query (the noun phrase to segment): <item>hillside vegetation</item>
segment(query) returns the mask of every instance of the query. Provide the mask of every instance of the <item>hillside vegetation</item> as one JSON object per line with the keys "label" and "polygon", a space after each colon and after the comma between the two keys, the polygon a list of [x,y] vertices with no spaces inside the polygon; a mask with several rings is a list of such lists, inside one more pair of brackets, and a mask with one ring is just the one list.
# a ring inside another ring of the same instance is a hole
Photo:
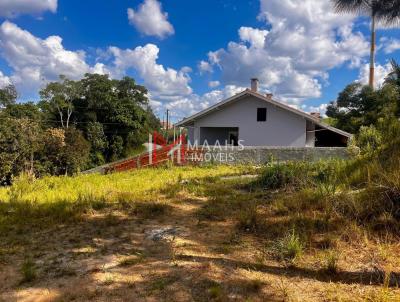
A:
{"label": "hillside vegetation", "polygon": [[147,301],[151,300],[172,301],[396,301],[400,300],[399,253],[399,150],[392,144],[358,156],[349,161],[330,161],[314,163],[271,163],[259,168],[241,166],[167,167],[107,175],[84,175],[73,177],[49,177],[38,180],[22,175],[12,187],[0,189],[0,260],[2,264],[0,275],[0,300],[9,301]]}

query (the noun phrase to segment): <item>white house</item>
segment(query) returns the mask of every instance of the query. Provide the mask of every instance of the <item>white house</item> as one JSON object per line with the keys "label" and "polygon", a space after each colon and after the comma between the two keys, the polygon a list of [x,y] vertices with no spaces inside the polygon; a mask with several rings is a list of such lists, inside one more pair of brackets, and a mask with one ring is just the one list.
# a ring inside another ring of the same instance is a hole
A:
{"label": "white house", "polygon": [[239,142],[245,146],[297,147],[346,147],[351,134],[328,125],[322,122],[319,117],[293,108],[276,100],[269,94],[265,95],[258,93],[258,79],[252,79],[251,88],[239,93],[179,122],[175,126],[187,128],[189,142],[193,144],[197,142],[201,146],[206,140],[209,145],[213,145],[218,141],[220,145],[227,144],[238,145]]}

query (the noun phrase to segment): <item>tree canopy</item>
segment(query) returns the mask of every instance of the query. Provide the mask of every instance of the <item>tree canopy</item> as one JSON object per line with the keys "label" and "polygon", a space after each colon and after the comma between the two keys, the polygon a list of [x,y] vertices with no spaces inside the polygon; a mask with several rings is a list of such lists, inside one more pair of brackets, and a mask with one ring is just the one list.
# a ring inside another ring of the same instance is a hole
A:
{"label": "tree canopy", "polygon": [[70,174],[130,155],[131,151],[139,147],[147,140],[149,132],[160,128],[160,124],[149,105],[146,88],[136,84],[133,78],[125,77],[120,80],[111,79],[106,75],[86,74],[84,78],[78,81],[71,80],[61,75],[59,81],[50,83],[39,92],[41,102],[16,103],[17,94],[14,86],[8,86],[0,90],[0,105],[4,108],[0,109],[0,158],[2,165],[0,172],[0,182],[6,183],[11,181],[12,177],[27,169],[38,175],[50,174],[57,175]]}

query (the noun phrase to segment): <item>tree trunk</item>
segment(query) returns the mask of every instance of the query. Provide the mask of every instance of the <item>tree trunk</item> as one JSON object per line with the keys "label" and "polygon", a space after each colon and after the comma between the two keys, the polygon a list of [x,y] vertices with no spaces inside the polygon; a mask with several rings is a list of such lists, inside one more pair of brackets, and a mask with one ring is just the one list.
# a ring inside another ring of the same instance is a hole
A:
{"label": "tree trunk", "polygon": [[376,39],[375,20],[375,15],[372,15],[371,26],[371,41],[370,60],[370,69],[369,82],[369,86],[372,88],[374,88],[374,82],[375,62],[375,49]]}

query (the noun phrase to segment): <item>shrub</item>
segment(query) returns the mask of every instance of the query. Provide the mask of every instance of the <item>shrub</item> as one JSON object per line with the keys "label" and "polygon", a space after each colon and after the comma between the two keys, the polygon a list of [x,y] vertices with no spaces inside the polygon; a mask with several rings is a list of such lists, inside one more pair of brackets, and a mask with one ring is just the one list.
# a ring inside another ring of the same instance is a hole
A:
{"label": "shrub", "polygon": [[249,204],[242,209],[241,209],[238,214],[238,227],[241,229],[248,231],[256,231],[260,226],[259,216],[258,216],[256,204],[252,203]]}
{"label": "shrub", "polygon": [[342,160],[325,160],[327,161],[311,162],[296,162],[278,163],[266,166],[255,184],[266,189],[282,189],[298,190],[304,188],[317,188],[322,195],[329,195],[334,194],[337,190],[345,168],[347,164]]}
{"label": "shrub", "polygon": [[293,262],[296,258],[300,257],[304,249],[304,246],[299,236],[293,231],[289,233],[275,243],[273,247],[273,252],[276,258],[281,261],[288,261]]}
{"label": "shrub", "polygon": [[262,172],[260,177],[258,180],[259,185],[267,189],[277,189],[293,187],[299,187],[306,178],[307,170],[306,172],[307,164],[302,162],[289,162],[284,164],[277,163],[270,165],[266,166]]}
{"label": "shrub", "polygon": [[31,282],[32,281],[36,279],[37,275],[36,268],[34,262],[29,258],[27,258],[23,263],[21,268],[21,272],[23,277],[21,281],[21,283]]}
{"label": "shrub", "polygon": [[335,274],[338,272],[338,255],[336,251],[328,251],[325,255],[325,259],[324,268],[328,273]]}

